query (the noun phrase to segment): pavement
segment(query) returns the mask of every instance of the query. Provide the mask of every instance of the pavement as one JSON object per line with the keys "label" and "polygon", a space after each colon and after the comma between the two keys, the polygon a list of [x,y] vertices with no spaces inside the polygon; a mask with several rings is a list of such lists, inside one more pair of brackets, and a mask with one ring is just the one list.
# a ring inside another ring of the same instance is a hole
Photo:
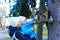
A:
{"label": "pavement", "polygon": [[0,33],[0,40],[3,40],[7,38],[10,38],[8,34],[6,34]]}
{"label": "pavement", "polygon": [[43,35],[43,39],[48,39],[48,35]]}
{"label": "pavement", "polygon": [[3,32],[0,28],[0,40],[5,40],[6,38],[10,38],[8,34],[4,33],[4,32],[8,30],[3,30]]}

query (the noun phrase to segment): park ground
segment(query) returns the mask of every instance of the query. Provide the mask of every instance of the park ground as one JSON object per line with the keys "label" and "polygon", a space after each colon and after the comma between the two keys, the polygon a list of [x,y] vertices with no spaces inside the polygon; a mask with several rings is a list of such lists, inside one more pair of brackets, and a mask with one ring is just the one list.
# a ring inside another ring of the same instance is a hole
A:
{"label": "park ground", "polygon": [[[1,31],[1,27],[0,29],[0,40],[13,40],[13,39],[9,37],[7,28],[4,32]],[[48,38],[48,32],[46,27],[43,27],[43,40],[47,40]]]}

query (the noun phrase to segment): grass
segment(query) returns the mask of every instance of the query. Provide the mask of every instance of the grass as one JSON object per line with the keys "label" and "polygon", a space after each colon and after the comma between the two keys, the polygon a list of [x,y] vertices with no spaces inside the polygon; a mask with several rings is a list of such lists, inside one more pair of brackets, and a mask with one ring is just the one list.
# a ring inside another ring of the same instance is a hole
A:
{"label": "grass", "polygon": [[8,31],[6,31],[2,33],[7,34],[8,34]]}
{"label": "grass", "polygon": [[7,38],[4,40],[14,40],[11,38]]}
{"label": "grass", "polygon": [[43,29],[43,35],[48,35],[48,31],[46,26],[44,26]]}

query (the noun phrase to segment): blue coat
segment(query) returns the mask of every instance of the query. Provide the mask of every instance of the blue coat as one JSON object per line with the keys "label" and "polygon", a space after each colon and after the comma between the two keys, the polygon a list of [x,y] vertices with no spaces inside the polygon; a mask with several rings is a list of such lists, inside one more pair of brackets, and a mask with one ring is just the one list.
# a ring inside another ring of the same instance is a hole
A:
{"label": "blue coat", "polygon": [[[32,38],[35,37],[35,33],[33,29],[32,31],[33,23],[35,19],[33,18],[31,21],[25,24],[23,24],[21,25],[21,29],[23,33],[28,35]],[[26,28],[27,27],[29,28]]]}

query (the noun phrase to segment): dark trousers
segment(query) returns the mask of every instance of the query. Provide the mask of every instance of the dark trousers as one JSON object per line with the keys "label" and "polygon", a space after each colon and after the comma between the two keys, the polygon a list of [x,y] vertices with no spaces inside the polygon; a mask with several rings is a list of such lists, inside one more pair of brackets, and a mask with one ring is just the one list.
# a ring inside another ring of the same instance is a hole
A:
{"label": "dark trousers", "polygon": [[27,35],[23,34],[19,31],[16,31],[15,36],[17,39],[22,40],[31,40],[31,38]]}
{"label": "dark trousers", "polygon": [[20,28],[9,26],[8,28],[9,36],[12,37],[14,33],[18,30],[20,30]]}
{"label": "dark trousers", "polygon": [[9,36],[12,37],[14,33],[16,30],[16,28],[11,26],[9,26],[8,29]]}
{"label": "dark trousers", "polygon": [[32,40],[36,40],[35,36],[33,39],[32,37]]}

